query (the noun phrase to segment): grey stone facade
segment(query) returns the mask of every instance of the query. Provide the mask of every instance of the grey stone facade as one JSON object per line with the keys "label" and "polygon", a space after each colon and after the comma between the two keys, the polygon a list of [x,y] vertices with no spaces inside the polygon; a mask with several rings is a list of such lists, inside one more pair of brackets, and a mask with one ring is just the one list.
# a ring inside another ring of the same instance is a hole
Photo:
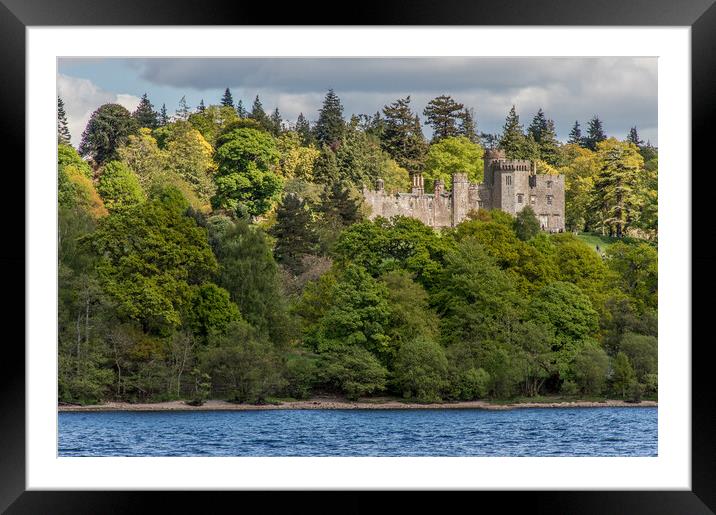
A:
{"label": "grey stone facade", "polygon": [[434,194],[424,193],[424,181],[421,174],[413,174],[411,192],[391,194],[385,192],[382,179],[377,181],[375,190],[363,189],[364,198],[371,211],[370,220],[380,216],[387,218],[398,215],[413,217],[434,228],[454,227],[466,218],[469,211],[480,209],[499,209],[514,216],[529,204],[533,208],[543,230],[550,232],[564,232],[565,196],[563,175],[537,175],[535,162],[506,159],[504,153],[498,150],[486,150],[484,158],[484,181],[480,184],[470,184],[466,174],[454,174],[452,178],[452,191],[446,191],[442,181],[435,181]]}

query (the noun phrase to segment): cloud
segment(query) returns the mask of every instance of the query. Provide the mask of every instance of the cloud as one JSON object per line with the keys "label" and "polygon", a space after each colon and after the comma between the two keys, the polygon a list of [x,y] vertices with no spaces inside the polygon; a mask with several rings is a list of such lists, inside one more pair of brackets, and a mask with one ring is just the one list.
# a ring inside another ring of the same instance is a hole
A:
{"label": "cloud", "polygon": [[132,111],[138,106],[140,98],[130,94],[119,94],[103,90],[88,79],[74,77],[63,74],[58,74],[57,83],[58,94],[63,100],[68,121],[72,144],[78,146],[81,140],[82,133],[93,112],[102,105],[108,103],[117,103]]}

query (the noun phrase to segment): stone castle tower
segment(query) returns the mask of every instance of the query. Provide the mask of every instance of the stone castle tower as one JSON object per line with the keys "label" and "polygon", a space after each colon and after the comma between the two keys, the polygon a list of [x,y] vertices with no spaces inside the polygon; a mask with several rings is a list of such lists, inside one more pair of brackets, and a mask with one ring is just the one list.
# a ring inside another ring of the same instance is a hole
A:
{"label": "stone castle tower", "polygon": [[499,209],[514,216],[528,205],[533,209],[543,230],[550,232],[564,232],[564,175],[537,175],[536,163],[528,160],[507,160],[502,150],[486,150],[484,157],[484,181],[480,184],[470,184],[466,174],[458,173],[452,175],[452,191],[446,191],[443,181],[436,179],[433,194],[425,194],[422,173],[412,174],[412,187],[409,193],[386,194],[382,180],[376,181],[376,190],[363,189],[364,200],[371,208],[370,220],[380,216],[387,218],[398,215],[413,217],[434,228],[454,227],[464,220],[472,209]]}

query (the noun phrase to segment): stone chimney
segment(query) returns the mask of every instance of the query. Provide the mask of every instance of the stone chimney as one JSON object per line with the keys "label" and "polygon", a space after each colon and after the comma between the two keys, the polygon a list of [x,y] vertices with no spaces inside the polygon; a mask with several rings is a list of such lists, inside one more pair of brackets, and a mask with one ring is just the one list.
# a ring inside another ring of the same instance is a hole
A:
{"label": "stone chimney", "polygon": [[417,172],[412,175],[412,182],[411,193],[414,195],[424,195],[424,180],[422,174]]}

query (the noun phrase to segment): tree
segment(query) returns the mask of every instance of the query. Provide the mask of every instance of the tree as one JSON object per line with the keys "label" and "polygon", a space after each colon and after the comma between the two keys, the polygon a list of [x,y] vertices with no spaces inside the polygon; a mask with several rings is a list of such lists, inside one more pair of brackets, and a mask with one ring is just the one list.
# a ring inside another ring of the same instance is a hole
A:
{"label": "tree", "polygon": [[319,118],[314,128],[317,142],[321,146],[325,145],[331,148],[335,148],[341,141],[345,130],[345,122],[343,118],[343,107],[338,97],[335,93],[333,89],[329,89],[324,99],[322,107],[319,111]]}
{"label": "tree", "polygon": [[620,142],[613,137],[598,144],[598,157],[601,169],[595,180],[592,198],[592,208],[601,215],[601,225],[608,229],[609,235],[621,238],[626,230],[639,219],[641,201],[640,190],[640,173],[643,168],[643,159],[634,145],[630,143]]}
{"label": "tree", "polygon": [[657,360],[658,352],[658,342],[656,336],[642,335],[629,332],[623,336],[620,346],[621,351],[627,356],[634,369],[636,379],[643,382],[647,380],[648,375],[658,373],[658,364]]}
{"label": "tree", "polygon": [[608,267],[616,273],[615,280],[616,288],[627,295],[636,313],[643,314],[650,310],[656,311],[658,307],[658,256],[657,249],[652,245],[643,242],[632,244],[617,242],[609,247],[606,252]]}
{"label": "tree", "polygon": [[426,119],[426,123],[432,127],[433,131],[432,143],[437,142],[444,138],[461,136],[461,129],[458,125],[459,120],[464,120],[464,105],[453,100],[451,96],[447,95],[440,95],[429,102],[423,112]]}
{"label": "tree", "polygon": [[79,149],[81,155],[90,157],[99,165],[117,158],[117,149],[125,143],[130,135],[137,134],[139,128],[127,109],[118,104],[104,104],[94,111],[82,135],[82,139]]}
{"label": "tree", "polygon": [[197,112],[200,113],[204,113],[206,109],[203,98],[200,101],[199,105],[197,107]]}
{"label": "tree", "polygon": [[279,155],[272,137],[266,133],[255,129],[242,128],[233,130],[217,140],[218,147],[214,156],[218,169],[215,176],[217,190],[211,204],[216,208],[227,209],[239,215],[243,213],[254,216],[260,216],[270,209],[282,186],[282,178],[272,170],[278,162]]}
{"label": "tree", "polygon": [[448,190],[452,188],[451,178],[454,173],[466,173],[471,183],[478,183],[482,182],[484,171],[483,155],[484,151],[480,145],[474,143],[464,136],[442,138],[431,145],[425,160],[424,177],[429,181],[428,189],[432,190],[432,182],[437,179],[442,180]]}
{"label": "tree", "polygon": [[528,137],[523,133],[523,129],[514,105],[513,105],[508,113],[499,142],[499,148],[505,151],[508,158],[515,159],[534,159],[538,158],[538,147],[534,138]]}
{"label": "tree", "polygon": [[132,114],[133,118],[137,121],[138,125],[143,128],[154,129],[159,126],[159,120],[157,114],[154,110],[153,106],[149,100],[146,92],[145,91],[138,106]]}
{"label": "tree", "polygon": [[329,147],[324,145],[321,149],[314,163],[313,170],[313,175],[314,181],[327,187],[335,183],[340,181],[340,174],[336,155]]}
{"label": "tree", "polygon": [[234,108],[234,103],[232,95],[229,88],[227,86],[220,102],[220,105],[226,107]]}
{"label": "tree", "polygon": [[568,164],[558,170],[565,175],[565,222],[567,229],[589,231],[594,226],[597,220],[590,206],[595,180],[600,170],[600,166],[595,154],[589,150],[578,145],[569,143],[561,149],[563,155],[562,160]]}
{"label": "tree", "polygon": [[266,131],[270,127],[270,121],[263,108],[262,104],[258,95],[257,94],[253,103],[251,112],[248,117],[254,120]]}
{"label": "tree", "polygon": [[73,212],[77,209],[88,214],[94,219],[106,216],[108,212],[101,197],[96,190],[94,183],[75,165],[69,165],[60,168],[58,172],[58,204],[61,209],[65,208]]}
{"label": "tree", "polygon": [[474,113],[474,109],[470,108],[465,108],[461,114],[460,126],[459,129],[460,135],[465,137],[475,144],[480,144],[481,140],[478,133]]}
{"label": "tree", "polygon": [[189,105],[187,104],[186,97],[183,95],[179,102],[179,106],[177,110],[176,109],[175,119],[179,121],[188,121],[190,114],[191,114]]}
{"label": "tree", "polygon": [[63,101],[58,95],[57,100],[57,132],[58,144],[70,145],[71,140],[71,136],[69,131],[67,119]]}
{"label": "tree", "polygon": [[278,108],[275,108],[270,118],[270,125],[271,129],[270,131],[273,135],[277,137],[280,135],[282,128],[282,119]]}
{"label": "tree", "polygon": [[523,241],[528,241],[539,233],[540,229],[540,225],[535,213],[531,206],[526,206],[516,215],[515,222],[515,232],[518,238]]}
{"label": "tree", "polygon": [[568,143],[573,145],[584,146],[584,139],[583,139],[579,121],[575,121],[575,123],[569,134]]}
{"label": "tree", "polygon": [[427,146],[421,128],[419,118],[410,110],[410,95],[383,107],[383,113],[385,117],[382,121],[382,130],[380,135],[381,147],[387,153],[402,167],[413,172],[421,170]]}
{"label": "tree", "polygon": [[576,355],[570,369],[571,375],[583,394],[593,396],[601,394],[604,388],[609,367],[609,359],[606,353],[600,347],[589,345],[581,349]]}
{"label": "tree", "polygon": [[560,145],[557,138],[554,120],[548,119],[540,135],[540,139],[537,143],[539,148],[540,159],[548,164],[552,166],[557,166],[560,162],[561,153],[560,152]]}
{"label": "tree", "polygon": [[534,117],[528,129],[528,134],[532,136],[534,140],[539,144],[542,140],[542,136],[547,127],[547,120],[543,111],[542,108],[539,108],[537,113]]}
{"label": "tree", "polygon": [[335,388],[344,393],[349,400],[357,400],[359,397],[383,391],[386,386],[387,371],[372,353],[357,345],[350,345],[322,354],[319,367],[319,381],[327,386]]}
{"label": "tree", "polygon": [[281,175],[285,178],[293,178],[305,181],[314,181],[314,165],[320,154],[320,152],[313,146],[301,146],[300,135],[294,131],[285,131],[277,140],[277,147],[280,154],[279,167]]}
{"label": "tree", "polygon": [[229,107],[210,105],[202,112],[192,113],[189,117],[189,122],[194,128],[198,130],[208,143],[215,147],[218,137],[223,133],[233,128],[239,120],[238,116],[234,110]]}
{"label": "tree", "polygon": [[248,113],[247,112],[243,106],[243,103],[241,99],[239,99],[236,105],[236,111],[237,115],[241,118],[246,118]]}
{"label": "tree", "polygon": [[305,201],[294,194],[286,194],[277,211],[276,218],[276,224],[270,229],[270,234],[276,238],[276,243],[274,247],[274,255],[277,262],[283,265],[296,276],[304,271],[304,257],[315,252],[318,240],[313,224],[312,215]]}
{"label": "tree", "polygon": [[300,138],[301,145],[306,146],[313,144],[314,140],[309,121],[305,117],[301,111],[298,117],[296,122],[295,129]]}
{"label": "tree", "polygon": [[193,191],[203,204],[208,204],[216,189],[213,179],[216,168],[212,159],[213,148],[200,133],[189,124],[184,123],[175,125],[165,141],[166,167],[189,184]]}
{"label": "tree", "polygon": [[362,220],[361,206],[361,202],[351,189],[349,185],[344,182],[338,181],[331,184],[325,188],[321,195],[321,202],[318,209],[324,218],[336,223],[341,227],[345,227]]}
{"label": "tree", "polygon": [[123,163],[130,169],[135,172],[141,186],[144,191],[150,191],[152,184],[164,173],[166,166],[166,155],[164,151],[160,149],[155,138],[151,135],[151,131],[147,128],[141,128],[138,134],[129,136],[127,143],[118,149],[119,160]]}
{"label": "tree", "polygon": [[584,146],[593,151],[597,151],[597,144],[602,141],[606,140],[606,135],[604,132],[601,120],[595,115],[589,122],[587,130],[587,135],[584,140]]}
{"label": "tree", "polygon": [[146,195],[142,189],[136,174],[123,163],[119,161],[111,161],[102,168],[97,188],[98,192],[101,196],[105,206],[110,212],[123,209],[134,206],[146,200]]}
{"label": "tree", "polygon": [[139,322],[145,332],[160,334],[170,329],[179,327],[193,294],[192,285],[205,283],[218,267],[208,243],[205,229],[197,226],[194,220],[185,214],[187,204],[179,192],[170,189],[154,199],[117,211],[102,219],[97,230],[86,240],[100,260],[98,267],[103,287],[116,303],[116,314],[123,320],[133,320]]}
{"label": "tree", "polygon": [[394,371],[394,380],[397,388],[405,398],[415,398],[421,402],[437,402],[441,400],[441,394],[447,385],[448,361],[442,348],[437,342],[424,338],[417,338],[403,344],[397,354]]}
{"label": "tree", "polygon": [[167,111],[166,106],[167,105],[163,104],[159,114],[158,120],[158,124],[161,128],[162,127],[168,124],[170,120],[169,119]]}
{"label": "tree", "polygon": [[634,144],[636,147],[640,148],[644,143],[644,141],[640,139],[637,131],[637,127],[635,126],[631,127],[627,138],[627,141]]}
{"label": "tree", "polygon": [[613,360],[612,369],[612,386],[615,393],[619,394],[622,398],[626,398],[629,391],[636,379],[634,371],[627,355],[623,352],[619,352]]}

